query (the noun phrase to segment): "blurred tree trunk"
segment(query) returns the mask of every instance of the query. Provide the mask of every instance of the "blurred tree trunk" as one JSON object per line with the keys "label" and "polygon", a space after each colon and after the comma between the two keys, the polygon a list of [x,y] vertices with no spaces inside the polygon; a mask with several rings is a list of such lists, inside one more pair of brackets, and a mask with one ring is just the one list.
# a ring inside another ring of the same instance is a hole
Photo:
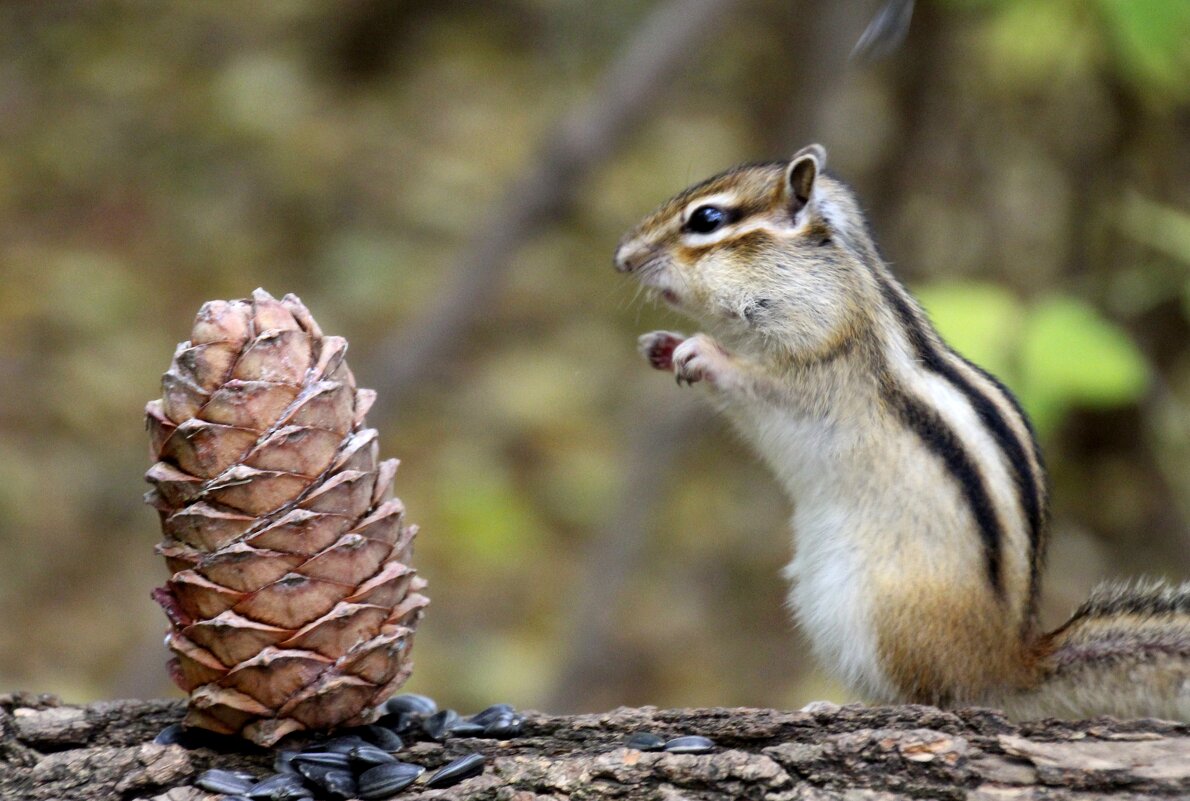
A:
{"label": "blurred tree trunk", "polygon": [[705,405],[685,395],[658,400],[660,389],[671,395],[672,386],[642,387],[625,409],[622,481],[614,509],[587,545],[577,589],[571,597],[567,628],[560,640],[564,645],[557,677],[544,705],[552,709],[571,710],[577,702],[587,709],[615,702],[607,697],[632,678],[633,666],[622,657],[630,650],[618,645],[617,633],[624,615],[632,613],[624,608],[625,588],[638,574],[660,510],[667,498],[666,490],[681,452],[696,439],[711,415]]}

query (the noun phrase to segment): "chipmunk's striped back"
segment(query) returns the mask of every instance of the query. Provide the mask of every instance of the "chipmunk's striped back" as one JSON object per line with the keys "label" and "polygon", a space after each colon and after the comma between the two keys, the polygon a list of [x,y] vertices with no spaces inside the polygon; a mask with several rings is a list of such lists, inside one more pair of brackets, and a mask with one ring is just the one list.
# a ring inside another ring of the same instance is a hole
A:
{"label": "chipmunk's striped back", "polygon": [[[939,550],[963,550],[977,540],[981,579],[970,571],[970,561],[953,563],[947,555],[928,557],[943,564],[949,595],[940,609],[936,599],[900,598],[887,590],[883,602],[890,611],[876,625],[886,672],[902,698],[939,703],[976,702],[986,698],[991,687],[1012,687],[1028,683],[1033,667],[1022,645],[1035,635],[1039,578],[1046,542],[1047,492],[1044,468],[1032,427],[1016,399],[1003,384],[953,351],[937,333],[917,303],[880,258],[848,188],[827,177],[818,178],[822,224],[832,229],[831,212],[846,208],[849,221],[839,243],[857,257],[873,287],[872,326],[864,330],[868,346],[855,349],[861,360],[843,368],[867,372],[872,377],[876,396],[886,414],[869,435],[880,438],[887,427],[897,426],[915,442],[917,451],[900,468],[911,470],[932,462],[943,477],[933,492],[919,493],[914,501],[923,516],[946,521],[946,533],[933,532],[934,519],[921,521],[915,536],[935,539]],[[961,651],[973,657],[946,665],[931,654],[933,644],[965,642]],[[974,658],[981,644],[1008,658]],[[897,485],[880,489],[895,497]],[[962,632],[951,629],[953,621],[960,621]]]}
{"label": "chipmunk's striped back", "polygon": [[[787,162],[742,166],[690,188],[659,208],[623,239],[615,257],[618,269],[633,273],[663,300],[702,321],[717,337],[659,332],[642,337],[641,348],[655,368],[674,370],[680,383],[702,381],[728,417],[766,459],[794,502],[790,606],[820,659],[849,684],[871,698],[939,703],[1011,703],[1016,709],[1093,712],[1095,705],[1055,703],[1055,694],[1072,695],[1066,682],[1098,675],[1126,687],[1128,675],[1145,675],[1160,690],[1138,694],[1142,702],[1100,708],[1185,716],[1185,694],[1190,691],[1190,617],[1183,600],[1159,603],[1152,591],[1094,600],[1060,631],[1042,638],[1034,623],[1046,541],[1047,493],[1043,462],[1027,417],[1004,385],[951,350],[879,256],[851,190],[820,172],[826,153],[812,145]],[[1127,665],[1118,658],[1127,637],[1139,656]]]}
{"label": "chipmunk's striped back", "polygon": [[988,580],[999,595],[1005,592],[1001,567],[1005,523],[1016,517],[1023,517],[1028,532],[1030,572],[1028,618],[1035,612],[1046,539],[1048,493],[1042,458],[1032,426],[1016,398],[999,380],[954,352],[937,334],[913,300],[882,263],[873,262],[881,296],[893,314],[920,368],[944,380],[962,396],[997,447],[997,456],[1008,469],[1015,489],[1015,509],[997,510],[988,491],[986,470],[981,468],[979,460],[960,444],[959,437],[936,412],[893,385],[887,389],[905,424],[917,432],[929,450],[947,464],[948,471],[961,486],[978,525],[985,550]]}

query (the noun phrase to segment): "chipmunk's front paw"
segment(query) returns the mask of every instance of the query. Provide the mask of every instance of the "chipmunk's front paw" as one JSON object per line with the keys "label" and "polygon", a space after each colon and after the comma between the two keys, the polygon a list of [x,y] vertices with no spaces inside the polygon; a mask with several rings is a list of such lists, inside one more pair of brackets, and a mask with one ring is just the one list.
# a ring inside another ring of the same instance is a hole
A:
{"label": "chipmunk's front paw", "polygon": [[654,369],[669,371],[673,369],[673,356],[675,349],[687,338],[683,334],[665,331],[656,331],[643,335],[638,340],[638,350],[649,362]]}
{"label": "chipmunk's front paw", "polygon": [[679,385],[683,383],[690,384],[703,380],[710,385],[719,385],[731,373],[732,367],[731,356],[713,339],[705,334],[697,334],[682,342],[673,352],[672,361],[676,379]]}

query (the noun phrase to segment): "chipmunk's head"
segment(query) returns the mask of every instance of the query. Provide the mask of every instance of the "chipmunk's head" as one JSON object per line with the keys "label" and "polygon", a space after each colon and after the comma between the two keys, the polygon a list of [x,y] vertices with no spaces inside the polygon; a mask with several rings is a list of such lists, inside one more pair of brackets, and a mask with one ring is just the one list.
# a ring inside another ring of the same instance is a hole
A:
{"label": "chipmunk's head", "polygon": [[753,342],[759,348],[777,346],[795,358],[812,359],[848,340],[865,317],[866,299],[875,285],[865,262],[875,254],[855,198],[844,185],[822,174],[827,154],[820,145],[811,145],[799,151],[790,161],[741,166],[689,188],[661,206],[624,237],[614,255],[617,270],[634,274],[663,301],[739,342]]}

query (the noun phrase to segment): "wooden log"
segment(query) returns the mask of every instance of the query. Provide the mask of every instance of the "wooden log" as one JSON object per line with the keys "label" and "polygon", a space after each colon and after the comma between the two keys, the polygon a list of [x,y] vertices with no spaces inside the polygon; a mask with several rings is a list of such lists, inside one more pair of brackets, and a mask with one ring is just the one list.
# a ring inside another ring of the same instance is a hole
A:
{"label": "wooden log", "polygon": [[[1015,799],[1183,798],[1190,796],[1190,725],[1152,720],[1012,723],[991,709],[945,711],[925,706],[869,707],[815,703],[802,710],[621,708],[602,714],[556,716],[527,712],[523,736],[507,741],[466,738],[408,743],[399,757],[433,769],[462,754],[480,751],[488,760],[484,773],[446,790],[430,790],[416,785],[395,797],[412,801],[435,799],[499,801],[759,799],[766,801],[805,801],[834,798],[874,801],[917,798],[1009,801]],[[17,693],[0,696],[0,799],[34,800],[151,799],[158,801],[206,801],[217,797],[192,787],[197,775],[211,767],[246,771],[261,777],[271,772],[272,753],[237,740],[191,749],[151,742],[163,728],[182,719],[183,701],[110,701],[81,706],[67,705],[50,696]],[[667,737],[698,733],[716,741],[714,752],[700,755],[635,751],[624,746],[624,737],[644,729]]]}

